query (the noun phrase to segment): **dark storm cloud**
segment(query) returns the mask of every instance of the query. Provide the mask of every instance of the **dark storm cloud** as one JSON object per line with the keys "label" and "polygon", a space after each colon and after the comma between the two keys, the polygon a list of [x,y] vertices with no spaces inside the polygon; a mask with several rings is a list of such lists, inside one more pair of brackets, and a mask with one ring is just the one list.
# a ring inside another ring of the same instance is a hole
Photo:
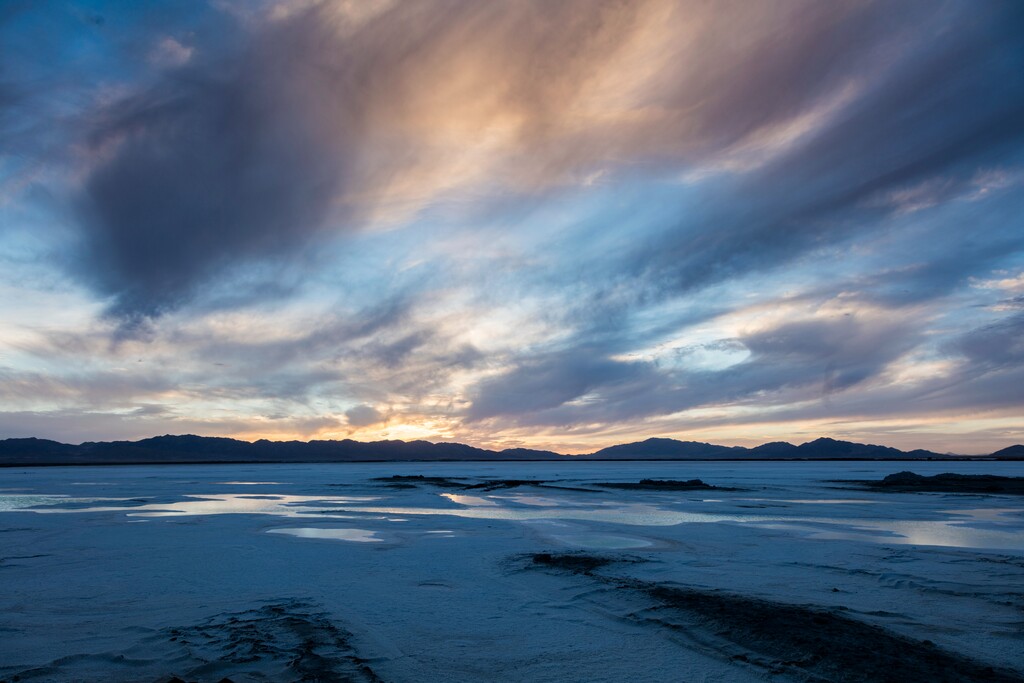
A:
{"label": "dark storm cloud", "polygon": [[[768,112],[786,108],[779,98],[800,99],[821,86],[821,77],[860,79],[862,92],[819,130],[772,163],[721,188],[658,242],[655,250],[641,252],[643,270],[652,271],[676,289],[690,290],[741,274],[775,268],[807,251],[883,228],[886,216],[900,209],[899,194],[932,177],[961,186],[987,166],[1012,162],[1024,140],[1024,45],[1019,38],[1024,27],[1024,6],[1012,3],[948,6],[939,26],[920,13],[916,18],[940,34],[929,40],[910,40],[892,64],[879,64],[877,72],[858,71],[871,64],[863,55],[874,50],[898,48],[878,39],[906,35],[907,26],[891,20],[891,4],[882,3],[863,10],[888,26],[876,36],[862,34],[863,19],[848,27],[842,21],[823,34],[810,31],[797,44],[807,49],[772,66],[772,53],[768,54],[770,80],[746,95],[746,109],[761,111],[760,93],[767,92]],[[930,13],[935,8],[908,3],[900,12],[912,7]]]}
{"label": "dark storm cloud", "polygon": [[318,32],[313,23],[300,22],[259,38],[245,53],[224,63],[176,69],[164,75],[155,87],[112,106],[90,137],[99,162],[86,178],[83,215],[87,225],[88,252],[82,266],[99,290],[115,298],[113,312],[119,316],[151,316],[181,303],[199,282],[240,262],[294,252],[322,227],[351,155],[345,135],[355,135],[358,125],[316,63]]}
{"label": "dark storm cloud", "polygon": [[[193,61],[104,111],[90,136],[97,161],[86,179],[83,217],[88,228],[82,270],[120,317],[152,316],[192,298],[198,286],[238,266],[301,252],[322,229],[353,226],[352,206],[341,199],[434,164],[427,129],[455,121],[482,132],[501,115],[519,121],[515,159],[507,181],[539,187],[611,162],[698,167],[795,119],[850,86],[855,99],[786,156],[739,180],[724,182],[686,216],[666,219],[673,227],[632,265],[663,288],[691,290],[744,272],[775,267],[807,250],[863,231],[888,210],[864,206],[873,198],[942,171],[963,175],[1020,140],[1024,89],[1016,75],[1024,65],[1018,40],[1022,11],[1011,5],[801,3],[780,3],[719,13],[699,3],[673,7],[670,17],[707,23],[677,68],[659,76],[659,90],[644,103],[659,116],[582,127],[567,113],[582,84],[607,70],[619,45],[640,38],[639,20],[665,3],[640,3],[628,12],[610,4],[574,13],[574,5],[541,11],[529,4],[506,7],[450,2],[393,6],[346,33],[326,4],[244,33],[238,54],[205,58],[201,44]],[[480,86],[470,92],[454,91],[446,113],[430,96],[432,84],[448,87],[460,77]],[[731,31],[748,31],[750,38],[731,47],[718,39]]]}
{"label": "dark storm cloud", "polygon": [[953,349],[963,354],[976,366],[980,366],[988,370],[1015,367],[1024,367],[1024,314],[1016,314],[989,325],[972,331],[962,337],[953,344]]}
{"label": "dark storm cloud", "polygon": [[[509,7],[445,3],[400,4],[363,23],[354,33],[328,3],[300,11],[284,19],[263,20],[236,55],[205,57],[207,45],[197,45],[195,60],[159,75],[155,84],[109,106],[93,125],[89,143],[96,161],[86,177],[81,211],[87,245],[80,270],[99,292],[113,299],[111,313],[125,319],[155,316],[193,298],[199,286],[237,266],[265,260],[281,260],[302,250],[331,218],[331,228],[351,228],[357,221],[349,198],[380,192],[400,174],[436,163],[422,156],[430,141],[419,139],[435,125],[428,116],[442,116],[446,103],[432,100],[433,83],[451,79],[459,69],[493,69],[491,76],[473,76],[491,85],[487,97],[528,111],[522,135],[531,136],[558,103],[558,89],[583,67],[572,65],[590,54],[585,43],[602,29],[600,22],[574,18],[567,10],[557,9],[538,14]],[[447,102],[457,119],[477,106],[465,91],[463,100]],[[490,48],[497,48],[481,67],[471,64]],[[566,48],[557,48],[555,34],[569,41]],[[423,113],[422,99],[437,111]],[[539,56],[529,47],[544,44]],[[469,128],[488,125],[484,119]]]}

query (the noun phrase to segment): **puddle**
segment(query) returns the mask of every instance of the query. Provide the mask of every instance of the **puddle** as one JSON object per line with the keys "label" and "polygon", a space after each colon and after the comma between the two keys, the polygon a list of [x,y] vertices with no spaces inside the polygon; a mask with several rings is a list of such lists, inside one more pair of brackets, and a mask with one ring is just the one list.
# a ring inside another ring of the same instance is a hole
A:
{"label": "puddle", "polygon": [[99,506],[70,508],[65,505],[127,499],[93,498],[70,498],[62,496],[0,496],[0,510],[17,510],[42,514],[99,512],[127,512],[128,516],[151,517],[230,514],[266,514],[287,517],[298,517],[312,515],[330,515],[335,512],[362,512],[365,508],[324,509],[324,506],[350,506],[354,503],[372,502],[379,499],[373,496],[326,497],[319,496],[216,494],[212,495],[187,495],[184,500],[168,503],[154,503],[134,506],[128,509],[123,506]]}
{"label": "puddle", "polygon": [[519,494],[521,495],[503,496],[500,498],[522,505],[537,507],[557,507],[567,505],[566,501],[550,497]]}
{"label": "puddle", "polygon": [[605,522],[635,526],[672,526],[685,523],[737,522],[782,520],[784,518],[749,515],[701,513],[677,510],[642,504],[621,504],[590,508],[574,506],[534,508],[524,507],[479,506],[455,509],[408,507],[348,506],[338,511],[389,515],[424,516],[429,515],[450,516],[473,519],[512,521],[561,520]]}
{"label": "puddle", "polygon": [[886,539],[891,542],[920,545],[928,545],[967,548],[984,548],[1014,550],[1019,551],[1024,550],[1024,537],[1019,528],[1012,531],[1004,531],[988,528],[979,528],[965,525],[955,521],[897,521],[863,522],[859,521],[853,524],[855,529],[862,528],[866,530],[894,534],[896,538]]}
{"label": "puddle", "polygon": [[267,530],[267,533],[287,535],[302,538],[339,540],[354,542],[381,542],[384,540],[378,537],[377,532],[368,530],[352,528],[276,528]]}
{"label": "puddle", "polygon": [[498,504],[495,501],[476,496],[447,493],[442,493],[441,496],[457,504],[468,506],[495,506]]}
{"label": "puddle", "polygon": [[[793,503],[798,504],[876,504],[878,501],[863,499],[782,499],[775,502]],[[766,499],[748,499],[751,500],[768,500]]]}
{"label": "puddle", "polygon": [[[440,494],[458,507],[402,507],[401,499],[388,498],[389,506],[379,506],[379,496],[330,496],[224,493],[208,495],[188,495],[172,502],[146,502],[136,498],[84,498],[56,495],[0,493],[0,511],[21,511],[39,514],[117,512],[130,519],[231,514],[261,514],[296,519],[386,519],[396,521],[425,516],[532,523],[587,522],[636,527],[666,527],[680,525],[717,523],[750,524],[765,527],[775,524],[786,525],[806,538],[851,540],[1024,552],[1024,526],[1019,508],[1004,507],[933,510],[904,505],[887,509],[895,520],[880,513],[878,500],[840,498],[744,499],[778,505],[805,504],[796,515],[791,507],[785,514],[745,514],[739,511],[699,512],[695,510],[720,499],[668,504],[650,504],[585,498],[571,494],[538,496],[511,494],[484,497],[450,493]],[[657,543],[635,536],[573,531],[570,526],[551,535],[560,542],[581,547],[620,549],[651,547]],[[853,518],[846,518],[852,504],[872,503]],[[336,530],[312,529],[311,533],[330,534]],[[881,514],[864,514],[869,509]],[[838,504],[830,511],[829,503]]]}
{"label": "puddle", "polygon": [[552,536],[553,540],[563,544],[583,548],[609,550],[649,548],[656,545],[652,540],[635,537],[607,534],[592,533],[590,534],[576,534],[565,536]]}
{"label": "puddle", "polygon": [[[40,508],[36,506],[59,506],[90,505],[97,502],[130,501],[132,499],[122,498],[98,497],[79,498],[64,495],[44,494],[1,494],[0,499],[0,512],[13,511],[22,511],[41,512],[45,511],[64,512],[83,512],[94,508],[71,507],[53,508]],[[124,506],[109,508],[116,510],[124,510]]]}
{"label": "puddle", "polygon": [[1024,535],[1017,529],[1010,531],[969,526],[957,521],[841,520],[823,520],[803,519],[768,523],[754,523],[758,527],[800,532],[810,538],[829,540],[851,540],[865,542],[1013,551],[1024,551]]}
{"label": "puddle", "polygon": [[968,517],[969,519],[964,522],[975,521],[1009,523],[1017,523],[1024,513],[1024,510],[1013,508],[980,508],[976,509],[944,510],[940,512],[951,515]]}

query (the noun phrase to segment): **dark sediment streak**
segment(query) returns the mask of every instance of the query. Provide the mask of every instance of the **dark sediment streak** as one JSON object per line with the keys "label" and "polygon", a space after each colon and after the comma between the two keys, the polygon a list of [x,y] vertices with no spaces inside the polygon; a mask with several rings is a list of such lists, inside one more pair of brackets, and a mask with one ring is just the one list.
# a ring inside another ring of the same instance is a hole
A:
{"label": "dark sediment streak", "polygon": [[626,490],[672,491],[707,490],[733,491],[738,489],[716,486],[708,484],[699,479],[685,480],[663,480],[643,479],[638,482],[608,482],[594,484],[599,487]]}
{"label": "dark sediment streak", "polygon": [[692,640],[715,655],[750,666],[808,681],[855,683],[901,683],[907,681],[927,681],[939,683],[1023,683],[1021,673],[993,667],[937,646],[930,641],[913,639],[844,615],[841,608],[826,609],[821,607],[791,604],[719,591],[692,588],[611,576],[595,571],[609,566],[618,560],[601,556],[541,553],[531,557],[535,566],[585,575],[621,591],[627,591],[652,599],[652,607],[629,616],[633,620],[693,636]]}
{"label": "dark sediment streak", "polygon": [[532,562],[538,565],[579,573],[588,574],[596,569],[612,564],[616,560],[579,553],[537,553],[532,556]]}
{"label": "dark sediment streak", "polygon": [[[154,680],[163,683],[189,683],[195,681],[219,681],[223,683],[246,680],[315,681],[343,681],[353,683],[381,683],[381,679],[358,653],[352,643],[354,635],[306,600],[280,600],[242,612],[221,614],[195,625],[162,629],[122,652],[87,653],[64,656],[50,663],[14,673],[8,680]],[[172,670],[159,677],[146,677],[142,670],[165,667]]]}
{"label": "dark sediment streak", "polygon": [[937,492],[1024,495],[1024,477],[1013,477],[990,475],[977,475],[946,473],[930,476],[920,475],[907,471],[886,476],[883,480],[846,480],[841,483],[851,483],[875,490],[894,492]]}
{"label": "dark sediment streak", "polygon": [[394,475],[389,477],[380,477],[373,480],[394,488],[406,488],[417,485],[429,485],[442,488],[449,488],[463,490],[478,490],[485,491],[516,488],[522,486],[543,486],[548,480],[491,479],[486,479],[474,482],[467,481],[462,478],[453,478],[416,475]]}

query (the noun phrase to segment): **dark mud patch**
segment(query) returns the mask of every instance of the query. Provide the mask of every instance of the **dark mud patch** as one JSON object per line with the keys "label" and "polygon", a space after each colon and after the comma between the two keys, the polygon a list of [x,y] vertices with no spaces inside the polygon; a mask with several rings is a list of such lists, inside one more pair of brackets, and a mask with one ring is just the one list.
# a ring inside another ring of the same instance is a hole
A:
{"label": "dark mud patch", "polygon": [[260,681],[377,683],[382,680],[358,654],[352,642],[354,635],[333,621],[313,604],[303,600],[284,600],[241,612],[221,614],[193,626],[160,629],[124,651],[64,656],[46,665],[0,675],[5,681],[30,681],[35,679],[96,681],[113,680],[195,682]]}
{"label": "dark mud patch", "polygon": [[532,555],[530,559],[534,565],[543,567],[563,570],[575,573],[588,574],[597,569],[614,563],[615,559],[578,553],[537,553]]}
{"label": "dark mud patch", "polygon": [[521,486],[542,486],[548,482],[545,480],[530,480],[508,479],[490,479],[484,481],[472,484],[465,487],[468,490],[479,490],[486,491],[517,488]]}
{"label": "dark mud patch", "polygon": [[438,487],[463,489],[469,486],[468,482],[445,477],[439,477],[420,475],[393,475],[388,477],[380,477],[372,479],[372,481],[379,482],[387,486],[392,487],[409,488],[421,485],[428,485]]}
{"label": "dark mud patch", "polygon": [[601,493],[597,489],[551,483],[535,484],[539,488],[551,489],[567,491],[590,493]]}
{"label": "dark mud patch", "polygon": [[661,491],[684,491],[701,490],[734,491],[739,489],[715,486],[708,484],[699,479],[685,480],[665,480],[643,479],[638,482],[615,482],[595,483],[597,487],[625,490]]}
{"label": "dark mud patch", "polygon": [[893,492],[937,492],[1024,495],[1024,477],[1012,477],[992,475],[971,475],[946,473],[930,476],[919,475],[908,470],[886,476],[881,480],[843,480],[837,483],[853,484],[874,490]]}
{"label": "dark mud patch", "polygon": [[356,652],[351,642],[353,634],[335,623],[323,613],[316,611],[311,603],[303,601],[285,601],[238,613],[218,616],[194,627],[169,629],[165,632],[169,640],[178,643],[196,657],[210,663],[200,665],[185,672],[185,678],[211,679],[215,676],[238,677],[262,672],[273,680],[306,681],[346,681],[375,682],[381,680]]}
{"label": "dark mud patch", "polygon": [[612,576],[593,571],[608,566],[617,560],[591,555],[541,553],[533,556],[534,565],[587,576],[608,586],[614,595],[625,591],[643,600],[644,606],[625,617],[633,622],[668,630],[687,645],[747,667],[801,681],[848,683],[902,683],[906,681],[927,681],[937,683],[1024,683],[1020,672],[996,668],[960,654],[944,650],[928,640],[916,640],[845,615],[844,609],[785,603],[715,590],[693,588]]}
{"label": "dark mud patch", "polygon": [[516,488],[522,486],[540,486],[546,484],[548,480],[493,479],[488,479],[477,481],[468,481],[463,478],[453,478],[418,475],[394,475],[389,477],[380,477],[373,480],[391,488],[411,488],[422,485],[427,485],[442,488],[462,490],[474,490],[487,491]]}

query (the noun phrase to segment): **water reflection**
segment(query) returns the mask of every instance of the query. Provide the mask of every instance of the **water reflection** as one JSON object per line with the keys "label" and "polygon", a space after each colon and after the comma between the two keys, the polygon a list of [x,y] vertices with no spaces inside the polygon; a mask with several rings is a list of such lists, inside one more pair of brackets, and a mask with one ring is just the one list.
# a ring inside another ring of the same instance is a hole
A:
{"label": "water reflection", "polygon": [[382,538],[378,537],[377,532],[363,529],[349,528],[274,528],[267,530],[267,533],[288,535],[301,538],[324,539],[340,540],[356,542],[383,542]]}
{"label": "water reflection", "polygon": [[[436,494],[404,493],[382,506],[380,496],[342,496],[263,494],[224,494],[169,496],[167,501],[135,498],[82,498],[59,495],[16,493],[0,494],[0,511],[21,511],[42,514],[61,514],[95,512],[120,513],[131,519],[203,515],[254,514],[307,519],[372,519],[397,522],[412,518],[434,525],[429,519],[456,518],[538,524],[568,524],[581,529],[560,529],[548,536],[558,542],[579,547],[622,549],[650,547],[685,537],[686,529],[671,530],[667,528],[696,524],[737,524],[787,530],[808,538],[1024,551],[1024,527],[1021,509],[1009,507],[936,510],[880,497],[873,499],[840,499],[787,497],[747,499],[664,500],[640,502],[630,495],[619,500],[587,494],[564,493],[547,495],[505,494],[484,497],[450,493],[440,494],[455,507],[403,506],[401,502],[437,501]],[[755,514],[740,506],[742,501],[755,500],[784,507],[788,504],[811,503],[794,514],[794,508],[781,511],[786,514]],[[654,540],[595,528],[605,524],[636,527],[661,528]],[[849,518],[838,504],[850,511],[848,504],[870,504]],[[324,534],[338,531],[319,528],[308,533]],[[837,507],[829,510],[827,503],[837,503]],[[273,533],[302,534],[283,530]]]}
{"label": "water reflection", "polygon": [[[0,494],[0,512],[28,510],[37,506],[53,506],[57,505],[78,506],[78,510],[70,507],[66,511],[84,511],[94,509],[81,507],[97,502],[126,501],[130,499],[120,498],[94,497],[80,498],[63,495],[45,494]],[[122,506],[114,509],[123,510]]]}
{"label": "water reflection", "polygon": [[447,493],[442,493],[441,496],[458,504],[468,506],[495,506],[499,504],[492,500],[476,496]]}
{"label": "water reflection", "polygon": [[71,505],[94,502],[117,501],[132,502],[132,499],[102,498],[70,498],[63,496],[0,496],[0,510],[17,510],[44,514],[82,512],[127,512],[128,516],[152,517],[229,514],[265,514],[292,517],[314,514],[320,515],[346,511],[332,506],[349,506],[354,503],[372,502],[380,498],[372,496],[328,496],[217,494],[213,495],[186,495],[183,500],[164,503],[133,503],[130,507],[116,506],[71,507]]}

